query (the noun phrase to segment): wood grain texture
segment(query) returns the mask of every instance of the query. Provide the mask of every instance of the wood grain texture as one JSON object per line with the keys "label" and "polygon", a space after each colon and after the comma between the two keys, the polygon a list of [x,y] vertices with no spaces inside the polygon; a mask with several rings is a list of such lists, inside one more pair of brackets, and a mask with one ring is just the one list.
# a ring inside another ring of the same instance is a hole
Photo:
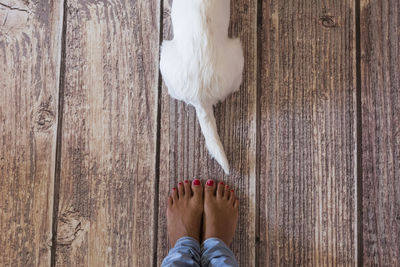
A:
{"label": "wood grain texture", "polygon": [[29,1],[11,1],[1,0],[0,5],[0,233],[0,266],[50,266],[54,177],[58,105],[62,20],[62,1],[39,1],[34,3]]}
{"label": "wood grain texture", "polygon": [[362,201],[363,257],[364,266],[400,266],[400,121],[399,117],[400,111],[400,8],[399,1],[372,1],[362,0],[360,12],[361,68],[362,134],[362,176],[363,196]]}
{"label": "wood grain texture", "polygon": [[72,0],[67,3],[66,22],[66,65],[64,95],[64,110],[62,133],[60,192],[56,256],[56,264],[66,266],[152,266],[153,262],[154,217],[155,175],[158,68],[159,26],[159,2],[155,0],[151,1],[78,1]]}
{"label": "wood grain texture", "polygon": [[269,0],[262,3],[262,30],[261,34],[262,46],[259,56],[261,60],[260,121],[260,244],[258,252],[259,266],[317,266],[356,265],[356,162],[356,128],[355,29],[355,17],[353,5],[348,1],[281,1]]}
{"label": "wood grain texture", "polygon": [[[234,252],[241,266],[253,266],[255,262],[255,211],[256,179],[255,175],[256,127],[256,50],[257,46],[256,27],[256,1],[241,0],[231,2],[231,22],[230,33],[232,37],[240,37],[244,48],[245,63],[242,86],[238,92],[230,96],[222,103],[217,105],[214,111],[219,133],[226,153],[231,166],[231,174],[226,176],[215,160],[211,159],[204,142],[196,116],[194,108],[170,98],[167,92],[167,88],[163,85],[161,101],[161,127],[159,204],[158,245],[158,265],[168,253],[168,243],[166,227],[166,200],[171,188],[184,179],[200,178],[204,181],[209,178],[224,181],[235,189],[241,202],[237,232],[232,247]],[[170,19],[171,0],[164,1],[163,24],[164,40],[172,39],[173,35]]]}

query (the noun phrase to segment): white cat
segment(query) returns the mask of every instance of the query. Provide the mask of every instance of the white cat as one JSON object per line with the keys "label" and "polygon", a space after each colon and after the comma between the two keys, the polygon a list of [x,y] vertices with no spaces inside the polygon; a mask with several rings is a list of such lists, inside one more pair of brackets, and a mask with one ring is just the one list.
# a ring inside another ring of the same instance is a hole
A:
{"label": "white cat", "polygon": [[194,106],[209,152],[223,168],[226,174],[229,174],[229,165],[217,131],[213,109],[213,105],[223,100],[230,94],[238,90],[242,80],[242,74],[244,63],[242,47],[239,39],[228,39],[228,32],[230,13],[230,0],[173,0],[171,16],[174,34],[173,40],[163,42],[161,50],[160,70],[171,97],[185,102]]}

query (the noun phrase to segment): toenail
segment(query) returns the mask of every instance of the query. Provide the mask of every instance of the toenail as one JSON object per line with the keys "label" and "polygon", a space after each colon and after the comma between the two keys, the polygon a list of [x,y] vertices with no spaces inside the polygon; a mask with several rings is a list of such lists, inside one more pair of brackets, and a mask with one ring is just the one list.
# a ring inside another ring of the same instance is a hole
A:
{"label": "toenail", "polygon": [[220,182],[220,185],[224,185],[224,183],[222,182]]}
{"label": "toenail", "polygon": [[173,189],[172,187],[172,190],[176,190],[175,186]]}
{"label": "toenail", "polygon": [[182,182],[179,182],[178,185],[182,185]]}
{"label": "toenail", "polygon": [[188,180],[183,181],[186,183],[188,183]]}
{"label": "toenail", "polygon": [[199,179],[195,179],[193,182],[193,185],[197,185],[195,186],[200,185],[200,180]]}
{"label": "toenail", "polygon": [[206,184],[209,186],[213,186],[214,182],[213,180],[208,180]]}
{"label": "toenail", "polygon": [[233,193],[234,191],[232,188],[231,192]]}

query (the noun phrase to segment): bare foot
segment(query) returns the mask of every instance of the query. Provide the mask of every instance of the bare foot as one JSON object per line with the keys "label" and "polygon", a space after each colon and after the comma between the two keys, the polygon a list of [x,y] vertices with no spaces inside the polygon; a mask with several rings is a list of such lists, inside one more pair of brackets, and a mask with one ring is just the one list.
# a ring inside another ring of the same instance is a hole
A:
{"label": "bare foot", "polygon": [[234,193],[228,186],[221,182],[216,186],[214,180],[207,180],[204,190],[204,205],[203,228],[203,240],[213,237],[216,237],[224,241],[227,246],[231,244],[235,231],[237,223],[239,202]]}
{"label": "bare foot", "polygon": [[187,180],[178,183],[178,189],[173,188],[171,194],[168,198],[167,219],[168,236],[170,241],[171,246],[174,246],[177,240],[182,237],[186,236],[194,238],[200,242],[200,234],[203,210],[203,189],[200,180],[196,179],[191,183]]}

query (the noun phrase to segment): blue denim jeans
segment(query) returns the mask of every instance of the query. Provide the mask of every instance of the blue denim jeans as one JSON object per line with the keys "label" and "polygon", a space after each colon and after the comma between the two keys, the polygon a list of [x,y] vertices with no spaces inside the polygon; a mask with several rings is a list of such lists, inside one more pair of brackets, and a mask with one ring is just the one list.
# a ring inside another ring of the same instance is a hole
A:
{"label": "blue denim jeans", "polygon": [[194,238],[188,237],[182,237],[177,241],[175,245],[164,259],[161,265],[162,267],[171,266],[175,267],[198,266],[216,266],[223,267],[230,266],[237,267],[238,264],[233,253],[226,245],[223,241],[217,238],[210,238],[204,241],[201,246]]}

